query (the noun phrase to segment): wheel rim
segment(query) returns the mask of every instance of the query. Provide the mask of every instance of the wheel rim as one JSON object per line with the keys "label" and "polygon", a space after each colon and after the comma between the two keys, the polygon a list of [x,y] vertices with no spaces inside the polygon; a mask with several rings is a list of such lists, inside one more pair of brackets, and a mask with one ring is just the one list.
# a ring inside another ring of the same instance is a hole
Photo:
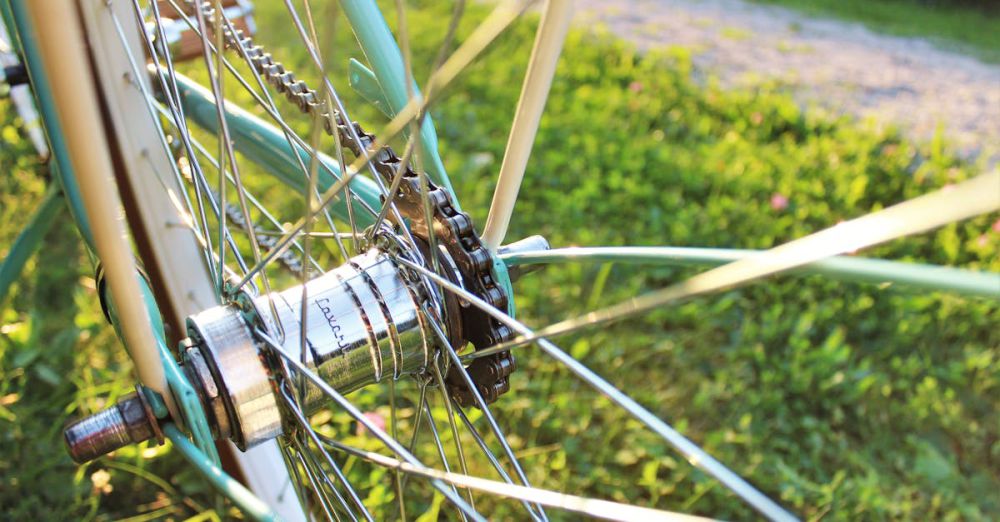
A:
{"label": "wheel rim", "polygon": [[[800,246],[769,252],[753,262],[746,262],[741,266],[753,268],[747,272],[740,272],[738,267],[729,267],[722,271],[722,275],[730,274],[729,278],[715,279],[720,273],[703,274],[694,284],[705,283],[705,287],[675,286],[654,294],[639,303],[630,303],[626,306],[602,310],[591,316],[568,320],[551,327],[534,331],[491,307],[452,282],[437,275],[439,271],[422,260],[396,259],[400,264],[430,280],[437,292],[458,294],[463,300],[483,309],[518,332],[521,338],[499,346],[506,349],[532,341],[545,352],[652,429],[699,467],[720,479],[728,487],[770,518],[785,518],[788,513],[691,443],[678,432],[550,342],[547,337],[570,333],[584,327],[629,317],[635,314],[710,291],[728,288],[807,263],[913,233],[978,214],[994,211],[998,205],[995,196],[990,198],[988,188],[996,185],[997,180],[995,176],[979,179],[959,187],[960,195],[953,194],[909,206],[909,210],[902,214],[908,222],[906,226],[878,236],[874,235],[862,241],[832,240],[825,236],[834,245],[825,250],[816,250],[807,242]],[[213,267],[213,278],[219,292],[223,293],[227,270],[233,271],[241,284],[254,281],[263,293],[268,294],[272,286],[267,271],[270,262],[289,258],[276,253],[269,262],[267,252],[261,248],[261,237],[277,236],[276,245],[284,245],[304,256],[299,265],[308,268],[300,271],[298,283],[305,289],[310,279],[308,266],[321,270],[322,263],[311,256],[317,235],[312,233],[313,228],[324,222],[331,229],[317,234],[329,234],[342,258],[347,259],[351,244],[355,253],[359,251],[365,235],[364,230],[358,227],[354,204],[346,205],[347,219],[351,228],[350,232],[344,232],[335,225],[336,219],[323,212],[310,212],[291,229],[297,233],[292,234],[263,208],[256,208],[259,202],[242,184],[236,152],[231,147],[221,146],[214,165],[223,164],[223,173],[229,176],[218,176],[219,182],[214,185],[208,180],[207,167],[201,166],[200,160],[212,165],[212,158],[199,160],[200,152],[208,153],[207,149],[197,144],[182,122],[186,119],[180,116],[180,102],[163,110],[180,130],[185,156],[192,170],[190,177],[196,180],[191,189],[195,193],[194,204],[189,204],[188,214],[193,216],[207,253],[206,257],[208,266]],[[377,465],[393,471],[393,486],[402,505],[402,496],[398,492],[404,489],[404,476],[414,475],[434,479],[433,483],[440,493],[456,506],[463,518],[476,518],[475,501],[468,489],[461,491],[454,486],[464,480],[469,468],[461,443],[456,447],[457,459],[463,473],[443,477],[429,472],[428,468],[412,457],[412,449],[400,444],[398,411],[394,403],[398,400],[396,386],[404,386],[390,378],[387,382],[388,399],[392,406],[390,427],[391,434],[377,426],[358,409],[350,407],[350,402],[334,389],[324,390],[329,398],[389,448],[399,459],[380,460],[378,456],[345,445],[313,426],[302,411],[295,387],[301,387],[303,379],[313,381],[313,385],[320,385],[303,368],[294,363],[301,362],[277,348],[297,333],[280,328],[270,331],[261,329],[254,331],[262,345],[271,349],[272,354],[285,361],[286,387],[281,387],[279,399],[284,404],[285,420],[290,424],[298,423],[299,430],[287,437],[284,449],[285,457],[301,485],[313,493],[302,497],[329,518],[345,516],[372,518],[369,508],[365,506],[358,491],[350,485],[339,463],[330,452],[331,448],[358,458],[366,456]],[[541,492],[528,486],[526,476],[496,419],[491,415],[485,415],[489,430],[502,448],[501,457],[487,450],[481,457],[494,466],[499,477],[509,486],[525,485],[532,492]],[[444,378],[437,366],[432,365],[414,391],[418,396],[415,409],[418,413],[412,423],[426,422],[434,439],[434,448],[442,459],[441,463],[447,473],[451,465],[445,457],[445,445],[433,417],[433,409],[427,399],[428,388],[443,389]],[[343,192],[336,184],[322,194],[317,190],[319,161],[315,155],[310,155],[308,163],[297,157],[306,183],[305,207],[314,209],[316,200],[326,201]],[[457,434],[463,425],[471,430],[465,438],[474,438],[478,449],[486,448],[482,434],[471,428],[472,424],[466,413],[444,393],[439,409],[445,410],[453,442],[458,443],[462,437]],[[448,335],[440,326],[441,318],[436,318],[432,310],[425,310],[423,317],[439,339],[442,359],[449,359],[453,367],[461,367],[461,362],[475,359],[477,354],[460,355],[460,349],[448,345]],[[517,487],[509,487],[504,491],[512,497],[522,501],[526,514],[538,519],[546,519],[546,514],[538,505],[544,503],[535,496],[518,493]],[[274,229],[255,231],[255,225],[244,227],[246,238],[239,241],[225,223],[237,222],[240,214],[247,223],[259,223],[262,218],[270,221]],[[289,132],[287,139],[296,143],[292,146],[318,148],[321,121],[315,120],[308,139],[294,138]],[[358,167],[352,168],[343,155],[344,146],[337,142],[336,147],[339,172],[363,172],[364,158],[355,160]],[[219,55],[215,55],[207,48],[212,42],[205,38],[205,49],[203,59],[210,69],[214,66],[217,71],[226,68]],[[217,210],[228,206],[227,187],[230,183],[236,187],[239,215],[235,210],[229,213]],[[293,19],[307,46],[315,45],[307,41],[315,38],[315,31],[311,26],[309,30],[296,14]],[[380,222],[395,210],[390,206],[359,210],[374,212],[374,222]],[[224,75],[209,73],[215,97],[224,91],[220,79]],[[412,132],[403,155],[403,164],[410,160],[417,132]],[[265,88],[261,97],[275,114],[279,113],[278,105]],[[372,180],[382,185],[378,189],[383,195],[394,193],[393,184],[384,184],[376,174]],[[196,20],[189,20],[195,27],[207,27],[206,13],[196,11]],[[169,65],[166,73],[158,76],[165,82],[176,83],[177,79]],[[224,136],[230,132],[226,128],[226,117],[221,111],[222,104],[216,104],[220,109],[218,120]],[[410,124],[398,123],[389,124],[389,133],[401,132]],[[869,219],[856,225],[855,233],[867,230],[874,220]],[[581,510],[596,517],[603,513],[625,518],[624,510],[616,515],[612,512]],[[244,84],[264,88],[264,84],[255,76]],[[239,257],[239,250],[251,250],[253,261]],[[964,203],[961,209],[948,213],[942,211],[955,209],[953,204],[956,200]],[[312,14],[306,3],[308,25],[313,25]],[[346,117],[343,104],[338,100],[328,106],[336,105]],[[935,214],[935,219],[908,219]],[[505,460],[512,470],[505,470],[500,460]],[[504,26],[511,18],[498,17]],[[403,122],[408,120],[405,113],[396,119]],[[813,251],[811,255],[795,256],[804,251]],[[222,47],[221,34],[214,47]],[[305,290],[302,295],[303,304],[309,297]],[[306,337],[300,335],[300,344],[306,345]],[[218,233],[213,233],[212,223],[218,225]],[[241,241],[249,241],[249,247],[237,243]],[[271,314],[278,315],[277,309],[271,307]],[[362,200],[360,196],[348,195],[352,199]],[[288,132],[290,125],[285,124],[282,130]],[[234,262],[239,268],[227,267]],[[421,172],[421,183],[427,183]],[[258,214],[258,219],[252,219],[251,214]],[[185,177],[184,173],[178,171],[178,177]],[[412,251],[419,251],[414,242]],[[436,85],[432,80],[430,93]],[[322,64],[318,54],[313,56]],[[405,512],[405,507],[400,505],[399,510]],[[435,240],[433,235],[429,239],[432,244]],[[468,483],[458,484],[469,488]],[[335,97],[331,91],[330,102]],[[886,214],[878,214],[880,220]],[[164,25],[161,19],[158,28]],[[216,195],[211,194],[216,186]],[[216,214],[213,223],[212,211]],[[413,241],[412,236],[404,241]],[[279,249],[268,249],[275,253]],[[404,55],[410,54],[404,48]],[[403,228],[400,232],[409,233]],[[234,260],[227,264],[226,259]]]}

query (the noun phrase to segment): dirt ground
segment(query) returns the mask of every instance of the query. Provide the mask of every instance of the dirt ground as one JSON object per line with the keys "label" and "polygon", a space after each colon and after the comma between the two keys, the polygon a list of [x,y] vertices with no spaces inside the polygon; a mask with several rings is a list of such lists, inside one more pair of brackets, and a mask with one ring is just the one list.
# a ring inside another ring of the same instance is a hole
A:
{"label": "dirt ground", "polygon": [[754,4],[736,0],[577,0],[576,23],[601,24],[643,48],[677,45],[692,48],[695,67],[729,85],[743,85],[776,80],[791,89],[803,104],[816,104],[830,110],[899,125],[907,134],[919,140],[931,139],[939,128],[964,156],[1000,157],[1000,66],[983,63],[966,55],[942,49],[927,40],[877,34],[856,23],[810,18],[785,8]]}

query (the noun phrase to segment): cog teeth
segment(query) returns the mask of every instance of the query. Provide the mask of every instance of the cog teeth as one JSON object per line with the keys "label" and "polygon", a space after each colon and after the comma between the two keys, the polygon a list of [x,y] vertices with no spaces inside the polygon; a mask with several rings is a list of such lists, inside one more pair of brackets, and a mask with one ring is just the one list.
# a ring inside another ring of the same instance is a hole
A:
{"label": "cog teeth", "polygon": [[[491,276],[492,257],[479,240],[471,218],[456,208],[445,190],[428,181],[427,197],[433,210],[433,220],[429,223],[424,222],[424,207],[417,173],[408,167],[403,173],[405,183],[400,185],[399,200],[400,212],[411,221],[411,230],[430,234],[431,227],[446,241],[445,245],[472,291],[500,310],[506,310],[509,297]],[[369,134],[357,123],[349,120],[324,102],[325,97],[313,90],[267,52],[242,30],[226,26],[223,30],[227,48],[241,49],[257,74],[303,112],[323,118],[323,128],[329,135],[336,136],[357,157],[364,156],[376,142],[375,136]],[[488,404],[510,389],[509,376],[517,366],[509,352],[475,361],[469,368],[477,389]],[[513,337],[513,331],[483,313],[462,313],[460,331],[479,348],[501,343]],[[395,175],[400,159],[390,147],[382,146],[372,153],[371,165],[380,177],[390,182]],[[473,394],[462,383],[454,382],[449,374],[449,391],[461,405],[474,405]],[[215,9],[207,2],[199,5],[210,24],[215,24]],[[289,268],[295,271],[298,258]],[[468,333],[478,331],[471,338]]]}
{"label": "cog teeth", "polygon": [[[477,384],[476,388],[486,404],[490,404],[494,402],[503,394],[510,390],[509,378],[503,378],[487,384]],[[461,386],[448,386],[449,393],[461,407],[479,407],[473,394],[465,385]]]}

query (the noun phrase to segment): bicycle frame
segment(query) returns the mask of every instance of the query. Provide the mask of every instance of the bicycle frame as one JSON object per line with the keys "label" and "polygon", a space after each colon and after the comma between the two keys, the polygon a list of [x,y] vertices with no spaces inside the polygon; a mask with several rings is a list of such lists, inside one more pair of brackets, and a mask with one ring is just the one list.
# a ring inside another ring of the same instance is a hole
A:
{"label": "bicycle frame", "polygon": [[[88,214],[88,201],[81,192],[80,181],[59,120],[55,97],[26,0],[2,0],[0,4],[0,13],[11,34],[13,47],[22,57],[31,78],[32,89],[52,151],[51,169],[58,187],[51,190],[29,226],[22,232],[0,270],[0,291],[4,291],[17,277],[25,261],[40,244],[42,237],[56,215],[57,192],[61,192],[88,249],[95,254],[99,250]],[[181,416],[175,420],[184,421],[195,444],[188,442],[183,432],[169,425],[165,431],[181,452],[217,488],[250,516],[259,520],[275,519],[276,515],[237,481],[221,470],[217,453],[200,404],[167,345],[160,311],[147,280],[138,277],[146,312],[156,341],[135,347],[160,359],[170,395],[144,389],[161,419],[169,414],[165,399],[176,398]],[[402,55],[384,18],[373,0],[342,0],[341,4],[363,51],[375,69],[371,72],[357,61],[352,62],[352,83],[366,99],[382,101],[378,107],[391,116],[404,107],[408,101]],[[235,107],[227,106],[227,122],[239,138],[236,142],[249,159],[293,188],[302,186],[295,154],[307,161],[312,152],[298,147],[294,151],[278,129]],[[215,100],[195,83],[183,82],[187,111],[199,125],[211,132],[217,131]],[[431,178],[453,192],[437,150],[437,138],[431,118],[427,114],[421,128],[420,153]],[[356,177],[350,185],[369,205],[380,205],[378,188],[368,178]],[[318,154],[325,168],[319,184],[320,190],[329,187],[340,174],[337,163],[326,155]],[[109,311],[120,337],[119,312],[112,303]],[[347,220],[346,205],[332,206],[331,212]],[[419,91],[414,82],[410,87],[419,98]]]}
{"label": "bicycle frame", "polygon": [[[141,350],[159,361],[167,387],[147,393],[159,417],[166,417],[172,407],[175,421],[183,422],[194,443],[177,427],[170,424],[166,431],[177,447],[220,490],[249,515],[257,519],[274,519],[274,513],[222,470],[200,403],[180,370],[167,343],[161,318],[165,315],[158,305],[147,280],[137,277],[143,310],[154,334],[151,343],[127,343],[130,350]],[[51,171],[89,250],[100,252],[90,215],[95,205],[82,195],[81,177],[67,144],[53,88],[28,10],[29,0],[0,0],[0,10],[27,67],[52,151]],[[364,97],[391,117],[408,105],[408,90],[420,96],[415,84],[408,85],[400,50],[374,0],[339,0],[372,70],[353,60],[350,66],[350,84]],[[319,190],[329,188],[341,174],[338,163],[328,156],[290,143],[277,128],[228,103],[224,113],[238,151],[292,188],[303,188],[299,163],[317,155],[321,164]],[[42,237],[56,213],[57,192],[52,189],[0,268],[0,299]],[[980,274],[944,269],[925,279],[925,268],[917,268],[909,283],[930,288],[949,288],[945,281],[954,277],[951,289],[972,295],[999,296],[1000,291],[991,291]],[[180,76],[179,81],[186,113],[200,126],[214,134],[218,129],[217,109],[213,95],[198,85]],[[856,258],[848,263],[832,261],[808,271],[829,272],[844,279],[868,281],[903,280],[894,267]],[[437,151],[437,137],[430,116],[426,115],[420,129],[420,153],[424,168],[436,183],[453,190]],[[661,252],[652,257],[665,264],[721,264],[752,253],[743,251],[707,251],[702,252],[678,251],[674,259],[665,259]],[[633,251],[553,252],[545,256],[547,262],[589,257],[600,262],[648,260],[650,252]],[[505,263],[512,265],[533,263],[531,256],[511,254],[494,259],[495,278],[511,292]],[[370,179],[356,176],[350,186],[369,205],[380,206],[380,191]],[[329,209],[345,221],[348,217],[348,204],[342,203]],[[111,303],[112,322],[119,328],[118,311]]]}

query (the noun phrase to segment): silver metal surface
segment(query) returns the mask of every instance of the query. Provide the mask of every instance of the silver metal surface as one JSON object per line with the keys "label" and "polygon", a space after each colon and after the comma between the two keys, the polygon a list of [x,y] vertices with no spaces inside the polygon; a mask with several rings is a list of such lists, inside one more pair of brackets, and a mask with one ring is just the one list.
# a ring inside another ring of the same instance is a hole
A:
{"label": "silver metal surface", "polygon": [[204,355],[198,346],[190,346],[184,352],[184,359],[183,366],[190,382],[195,383],[200,394],[209,418],[209,423],[213,431],[213,436],[218,439],[230,438],[232,433],[226,403],[226,398],[222,395],[216,382],[216,377],[212,374]]}
{"label": "silver metal surface", "polygon": [[157,438],[162,442],[162,434],[149,406],[145,401],[140,389],[123,397],[113,406],[97,413],[71,423],[64,431],[65,442],[72,459],[78,463],[84,463],[127,445]]}
{"label": "silver metal surface", "polygon": [[550,245],[546,238],[540,235],[533,235],[511,243],[499,247],[498,252],[499,255],[527,252],[541,251],[550,249]]}
{"label": "silver metal surface", "polygon": [[[306,364],[341,393],[348,393],[369,384],[418,372],[428,364],[430,351],[427,342],[427,333],[417,302],[418,298],[402,278],[397,266],[389,257],[376,249],[353,258],[347,263],[307,283],[307,345]],[[278,320],[286,332],[299,332],[301,327],[302,288],[297,286],[271,296],[279,315]],[[275,331],[268,303],[269,296],[260,296],[254,302],[257,314],[262,317],[269,330]],[[287,335],[281,349],[301,360],[299,335]],[[306,397],[306,410],[312,409],[319,397],[317,389]]]}
{"label": "silver metal surface", "polygon": [[64,432],[65,441],[71,457],[75,462],[83,463],[131,443],[125,423],[117,407],[112,407],[77,421],[66,428]]}
{"label": "silver metal surface", "polygon": [[[497,253],[500,255],[542,251],[546,251],[551,249],[547,239],[540,235],[534,235],[500,247]],[[508,266],[508,274],[512,282],[515,281],[525,274],[539,270],[543,267],[542,266],[522,265],[517,265],[513,266]]]}
{"label": "silver metal surface", "polygon": [[[420,311],[423,295],[405,280],[397,264],[382,251],[374,249],[305,284],[306,354],[301,354],[303,287],[299,285],[280,292],[241,300],[244,308],[233,305],[217,307],[188,318],[189,335],[196,346],[188,349],[185,365],[199,387],[207,408],[217,415],[219,435],[229,433],[241,450],[276,436],[281,432],[281,418],[267,366],[247,320],[257,321],[270,332],[285,331],[285,336],[280,348],[287,356],[301,361],[338,392],[345,394],[370,384],[422,371],[430,362],[429,327]],[[309,413],[323,406],[326,396],[317,387],[306,388],[304,410]]]}
{"label": "silver metal surface", "polygon": [[272,391],[268,373],[260,359],[257,346],[239,309],[231,306],[219,306],[187,318],[188,333],[192,341],[198,345],[213,376],[220,395],[224,398],[231,427],[231,439],[242,451],[262,442],[275,437],[281,433],[281,418],[276,399]]}

